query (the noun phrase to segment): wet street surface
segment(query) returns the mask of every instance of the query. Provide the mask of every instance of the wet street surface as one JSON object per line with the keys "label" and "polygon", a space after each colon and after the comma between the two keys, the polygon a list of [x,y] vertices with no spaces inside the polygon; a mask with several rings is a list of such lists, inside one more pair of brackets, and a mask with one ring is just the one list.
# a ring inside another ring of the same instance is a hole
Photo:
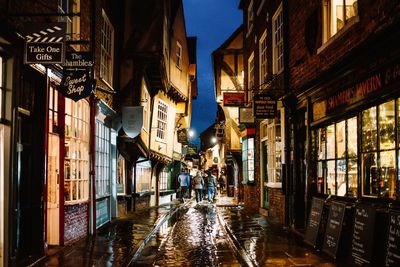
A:
{"label": "wet street surface", "polygon": [[241,266],[238,261],[230,244],[230,240],[218,219],[216,205],[205,203],[200,203],[179,211],[157,235],[152,239],[139,258],[133,262],[132,266]]}
{"label": "wet street surface", "polygon": [[194,200],[189,201],[172,203],[168,205],[150,208],[144,211],[133,213],[124,218],[116,220],[99,230],[96,235],[84,239],[71,246],[51,249],[47,258],[43,259],[34,266],[166,266],[311,266],[321,266],[326,267],[336,266],[330,258],[323,257],[304,244],[301,239],[297,238],[279,226],[269,223],[265,217],[258,214],[247,213],[245,209],[234,203],[232,198],[224,197],[219,197],[215,204],[202,203],[196,204]]}
{"label": "wet street surface", "polygon": [[129,259],[133,256],[140,245],[148,236],[153,231],[157,231],[157,225],[161,224],[160,220],[163,220],[176,206],[173,204],[150,209],[128,216],[100,229],[96,235],[91,237],[86,238],[70,247],[66,247],[62,249],[54,248],[49,251],[50,257],[44,261],[40,262],[33,266],[69,266],[73,267],[80,266],[124,266]]}

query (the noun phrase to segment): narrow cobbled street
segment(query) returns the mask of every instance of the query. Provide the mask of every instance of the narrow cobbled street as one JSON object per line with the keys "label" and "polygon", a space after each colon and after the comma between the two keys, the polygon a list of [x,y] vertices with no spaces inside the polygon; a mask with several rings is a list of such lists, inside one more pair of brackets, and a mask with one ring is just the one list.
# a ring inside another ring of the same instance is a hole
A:
{"label": "narrow cobbled street", "polygon": [[218,220],[217,209],[215,205],[206,203],[194,204],[188,208],[183,209],[170,221],[168,225],[155,236],[144,250],[142,254],[137,260],[133,262],[133,266],[184,266],[189,263],[194,266],[240,266],[232,249],[229,238],[226,233],[223,227]]}

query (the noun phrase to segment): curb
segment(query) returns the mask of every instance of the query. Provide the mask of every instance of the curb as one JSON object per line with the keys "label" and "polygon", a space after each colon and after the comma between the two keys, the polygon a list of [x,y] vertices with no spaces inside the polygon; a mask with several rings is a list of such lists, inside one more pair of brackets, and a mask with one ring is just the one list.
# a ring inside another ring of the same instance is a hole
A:
{"label": "curb", "polygon": [[249,257],[249,256],[246,251],[240,244],[236,237],[232,231],[227,225],[218,212],[217,213],[218,219],[220,223],[223,227],[227,233],[229,237],[229,242],[237,257],[242,266],[252,267],[256,266],[260,266],[254,260],[253,258]]}

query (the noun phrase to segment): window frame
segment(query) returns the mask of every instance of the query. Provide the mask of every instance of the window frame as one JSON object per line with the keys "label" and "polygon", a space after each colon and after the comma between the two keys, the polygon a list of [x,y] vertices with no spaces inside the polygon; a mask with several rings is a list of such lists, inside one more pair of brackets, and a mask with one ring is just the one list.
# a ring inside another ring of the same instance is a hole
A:
{"label": "window frame", "polygon": [[[323,25],[322,38],[323,38],[322,43],[326,43],[333,38],[339,33],[346,30],[352,23],[358,21],[358,0],[354,0],[353,4],[356,3],[356,8],[354,11],[353,9],[354,15],[346,19],[347,9],[346,2],[351,0],[322,0],[322,21]],[[335,15],[337,11],[334,7],[335,7],[335,1],[342,1],[342,5],[343,9],[342,11],[343,15],[342,19],[343,23],[342,27],[339,30],[335,19],[339,18]]]}
{"label": "window frame", "polygon": [[[90,122],[90,107],[88,102],[84,99],[75,102],[71,99],[65,98],[65,141],[64,174],[64,196],[65,204],[74,204],[86,201],[89,199],[89,183],[90,179],[89,174],[89,162]],[[74,195],[73,187],[77,191]],[[66,195],[72,196],[69,199]],[[68,183],[71,186],[67,186]]]}
{"label": "window frame", "polygon": [[248,59],[248,82],[247,80],[248,88],[248,101],[249,103],[252,102],[253,96],[252,98],[255,84],[255,73],[254,52],[252,52]]}
{"label": "window frame", "polygon": [[[272,19],[272,30],[273,38],[272,42],[273,52],[273,73],[275,74],[279,74],[283,72],[284,68],[284,45],[283,26],[284,28],[283,21],[283,12],[282,3],[281,3],[274,15]],[[276,20],[280,20],[278,27],[276,24]]]}
{"label": "window frame", "polygon": [[251,0],[251,1],[248,7],[247,12],[247,28],[248,34],[252,31],[253,27],[254,19],[254,7],[253,0]]}
{"label": "window frame", "polygon": [[156,134],[157,140],[161,141],[160,140],[165,142],[167,138],[168,122],[168,111],[169,105],[164,101],[160,99],[159,99],[157,107],[157,125],[156,130],[157,128]]}
{"label": "window frame", "polygon": [[182,67],[182,57],[183,51],[182,46],[178,40],[176,43],[176,67],[179,69],[183,68]]}
{"label": "window frame", "polygon": [[265,30],[261,37],[259,41],[259,56],[260,68],[259,66],[260,72],[260,84],[264,84],[267,80],[268,72],[268,60],[267,47],[268,49],[267,42],[267,30]]}
{"label": "window frame", "polygon": [[114,43],[115,33],[114,28],[108,17],[106,13],[103,8],[102,13],[102,17],[101,40],[101,46],[100,51],[101,49],[100,64],[100,77],[108,86],[112,88],[113,80],[113,75],[114,47]]}
{"label": "window frame", "polygon": [[97,199],[105,197],[109,197],[111,194],[111,183],[110,179],[111,175],[111,129],[102,122],[100,120],[96,119],[95,125],[96,123],[95,140],[95,164],[96,176],[95,180],[96,184],[96,197]]}

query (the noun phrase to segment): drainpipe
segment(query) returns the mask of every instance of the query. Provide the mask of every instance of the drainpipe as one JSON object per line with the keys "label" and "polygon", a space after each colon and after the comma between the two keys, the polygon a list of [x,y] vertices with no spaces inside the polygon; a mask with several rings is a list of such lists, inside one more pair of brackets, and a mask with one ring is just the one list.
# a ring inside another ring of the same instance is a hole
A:
{"label": "drainpipe", "polygon": [[49,72],[48,74],[49,69],[47,67],[45,68],[46,72],[46,79],[45,102],[45,116],[44,120],[45,124],[44,135],[44,175],[43,192],[43,196],[42,200],[43,204],[43,221],[44,219],[43,226],[43,242],[44,240],[43,246],[45,253],[47,250],[47,201],[48,172],[48,143],[49,137],[48,139],[49,131],[49,93],[50,89]]}

